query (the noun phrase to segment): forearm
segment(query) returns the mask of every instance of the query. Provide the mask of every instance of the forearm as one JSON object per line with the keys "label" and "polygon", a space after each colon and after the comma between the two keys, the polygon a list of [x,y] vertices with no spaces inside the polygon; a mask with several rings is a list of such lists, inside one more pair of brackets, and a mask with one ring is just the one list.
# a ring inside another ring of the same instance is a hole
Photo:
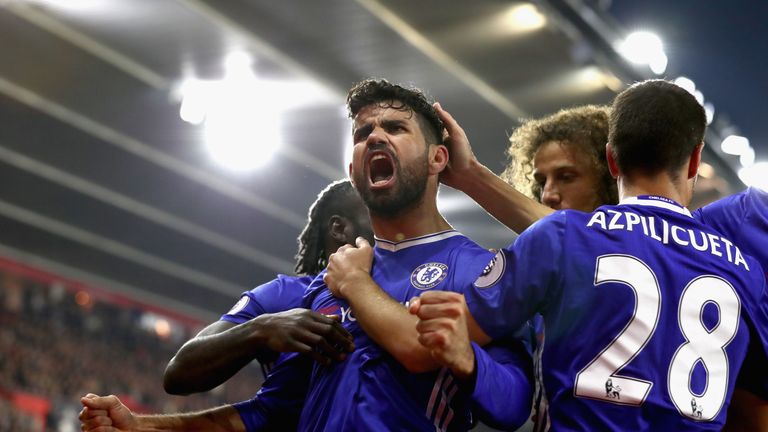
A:
{"label": "forearm", "polygon": [[247,364],[254,359],[259,349],[263,344],[263,338],[259,336],[260,330],[257,318],[248,322],[234,326],[215,334],[199,335],[183,345],[178,352],[169,363],[164,376],[164,382],[165,390],[171,394],[188,394],[198,392],[207,391],[223,383]]}
{"label": "forearm", "polygon": [[432,370],[440,366],[432,357],[429,350],[419,343],[416,328],[418,317],[410,314],[404,305],[397,302],[381,289],[371,278],[359,278],[353,289],[348,290],[345,296],[351,307],[354,315],[358,323],[373,340],[387,351],[407,369],[411,372],[418,373]]}
{"label": "forearm", "polygon": [[471,168],[462,174],[460,190],[475,201],[500,222],[519,234],[535,222],[553,212],[553,210],[524,195],[477,161],[473,161]]}
{"label": "forearm", "polygon": [[[474,414],[482,421],[495,428],[506,430],[515,430],[529,418],[531,411],[533,393],[530,358],[521,351],[517,353],[505,349],[499,346],[488,347],[487,351],[473,343],[476,367],[472,397]],[[503,399],[498,397],[504,395]]]}
{"label": "forearm", "polygon": [[231,406],[227,405],[199,412],[168,415],[135,415],[136,428],[131,430],[134,432],[206,431],[221,432],[245,432],[245,427],[236,409]]}

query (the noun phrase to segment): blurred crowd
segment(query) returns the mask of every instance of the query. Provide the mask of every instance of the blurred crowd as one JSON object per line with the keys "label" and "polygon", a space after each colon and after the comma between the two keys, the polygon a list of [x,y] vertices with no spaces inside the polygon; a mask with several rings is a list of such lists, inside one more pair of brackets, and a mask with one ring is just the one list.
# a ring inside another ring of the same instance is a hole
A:
{"label": "blurred crowd", "polygon": [[202,409],[250,398],[258,388],[262,378],[257,364],[242,369],[237,378],[210,392],[186,397],[169,396],[163,391],[162,382],[164,368],[177,349],[196,329],[183,329],[183,334],[159,334],[139,325],[144,312],[137,306],[120,306],[86,298],[57,284],[43,284],[9,274],[0,273],[0,403],[0,432],[36,430],[79,431],[77,416],[80,409],[79,397],[87,393],[115,394],[138,411],[157,412],[176,412]]}

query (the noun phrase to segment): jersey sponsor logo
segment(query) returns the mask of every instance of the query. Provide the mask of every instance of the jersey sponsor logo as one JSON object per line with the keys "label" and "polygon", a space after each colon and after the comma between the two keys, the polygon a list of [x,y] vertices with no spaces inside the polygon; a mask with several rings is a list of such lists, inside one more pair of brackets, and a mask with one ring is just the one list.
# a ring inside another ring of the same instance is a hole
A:
{"label": "jersey sponsor logo", "polygon": [[503,252],[498,252],[485,267],[483,271],[474,284],[478,288],[487,288],[497,283],[501,278],[504,273],[505,265],[505,258]]}
{"label": "jersey sponsor logo", "polygon": [[426,263],[419,266],[411,273],[411,284],[416,288],[422,290],[430,289],[434,287],[444,280],[448,272],[448,266],[444,264],[432,262],[434,263]]}
{"label": "jersey sponsor logo", "polygon": [[250,298],[248,296],[244,295],[238,301],[228,312],[227,314],[230,315],[234,315],[241,311],[246,307],[249,302]]}

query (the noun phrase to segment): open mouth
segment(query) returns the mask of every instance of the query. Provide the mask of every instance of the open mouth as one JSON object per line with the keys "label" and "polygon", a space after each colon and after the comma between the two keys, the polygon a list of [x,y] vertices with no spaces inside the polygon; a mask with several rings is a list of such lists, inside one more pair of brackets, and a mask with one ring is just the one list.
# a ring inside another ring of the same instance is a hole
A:
{"label": "open mouth", "polygon": [[377,152],[369,157],[368,168],[369,180],[372,187],[383,187],[388,185],[394,178],[394,166],[392,158],[387,153],[381,152]]}

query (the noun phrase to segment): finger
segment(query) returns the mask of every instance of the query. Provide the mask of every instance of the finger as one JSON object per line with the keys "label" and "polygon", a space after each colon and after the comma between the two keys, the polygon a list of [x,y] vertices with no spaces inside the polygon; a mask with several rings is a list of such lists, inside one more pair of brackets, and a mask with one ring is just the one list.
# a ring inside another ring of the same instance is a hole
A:
{"label": "finger", "polygon": [[409,302],[409,312],[413,315],[418,315],[421,304],[421,302],[420,297],[413,297]]}
{"label": "finger", "polygon": [[438,332],[430,332],[428,333],[421,334],[418,336],[418,340],[421,345],[431,350],[442,350],[446,345],[446,340],[445,335]]}
{"label": "finger", "polygon": [[117,407],[121,403],[117,397],[113,395],[105,396],[99,396],[93,395],[92,397],[88,397],[88,396],[81,398],[81,402],[84,406],[95,409],[108,409],[112,407]]}
{"label": "finger", "polygon": [[322,325],[331,327],[321,327],[320,332],[316,331],[316,333],[323,334],[333,331],[337,333],[337,335],[332,337],[340,337],[349,341],[353,340],[355,338],[340,324],[341,317],[337,315],[330,315],[322,314],[311,310],[311,315],[315,322]]}
{"label": "finger", "polygon": [[360,236],[356,238],[356,246],[359,248],[370,248],[370,245],[368,241],[363,237]]}
{"label": "finger", "polygon": [[95,429],[101,426],[101,427],[112,426],[112,419],[108,416],[100,416],[89,418],[85,420],[81,420],[81,424],[90,430]]}
{"label": "finger", "polygon": [[323,365],[328,365],[331,363],[330,359],[324,356],[318,352],[308,345],[304,344],[305,343],[296,342],[296,352],[302,354],[311,358],[317,362]]}
{"label": "finger", "polygon": [[300,338],[305,342],[320,349],[328,356],[336,360],[340,361],[346,356],[346,352],[352,352],[354,349],[354,344],[350,334],[339,324],[334,322],[328,323],[324,323],[316,322],[307,327],[308,332],[301,335]]}
{"label": "finger", "polygon": [[[322,336],[314,335],[314,344],[315,348],[321,352],[321,354],[327,357],[336,361],[342,361],[346,357],[346,353],[343,347],[338,347],[338,348],[330,343],[329,340]],[[339,345],[345,345],[349,343],[348,341],[344,341]]]}
{"label": "finger", "polygon": [[104,410],[92,409],[85,406],[80,412],[78,418],[84,420],[92,417],[103,416],[108,416],[108,411]]}
{"label": "finger", "polygon": [[464,133],[463,129],[459,125],[457,121],[453,118],[451,114],[444,110],[439,103],[435,103],[434,106],[439,117],[443,123],[446,130],[449,134],[451,136],[463,135]]}
{"label": "finger", "polygon": [[416,328],[417,332],[422,333],[437,332],[435,331],[457,333],[459,329],[458,322],[455,320],[447,318],[439,318],[441,319],[421,320],[417,323]]}
{"label": "finger", "polygon": [[428,320],[444,318],[455,320],[460,320],[464,310],[463,305],[456,303],[429,303],[427,304],[422,304],[419,311],[418,316],[421,320]]}
{"label": "finger", "polygon": [[462,302],[464,297],[460,294],[454,292],[444,291],[426,291],[420,295],[420,299],[422,306],[426,304],[436,304],[448,302]]}

